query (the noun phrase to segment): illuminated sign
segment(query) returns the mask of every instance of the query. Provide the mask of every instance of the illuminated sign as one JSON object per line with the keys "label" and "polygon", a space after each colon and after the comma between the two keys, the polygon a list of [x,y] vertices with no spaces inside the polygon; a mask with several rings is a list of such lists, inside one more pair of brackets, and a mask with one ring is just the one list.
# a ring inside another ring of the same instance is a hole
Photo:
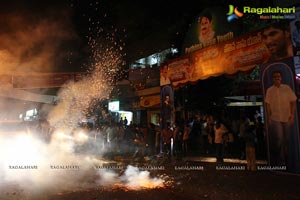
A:
{"label": "illuminated sign", "polygon": [[295,13],[296,11],[295,6],[290,8],[283,8],[276,6],[278,7],[274,7],[258,8],[253,8],[246,6],[243,7],[243,12],[246,13],[254,13],[259,15],[267,13],[270,14],[270,13],[279,14],[288,14]]}
{"label": "illuminated sign", "polygon": [[257,8],[248,6],[244,6],[243,8],[243,12],[240,12],[237,7],[232,6],[234,5],[229,5],[229,10],[227,14],[227,21],[230,22],[234,20],[234,19],[238,19],[244,15],[245,14],[255,14],[259,15],[259,18],[262,19],[295,19],[296,17],[295,12],[296,14],[296,10],[295,6],[293,7],[288,8],[276,7],[270,7]]}
{"label": "illuminated sign", "polygon": [[112,112],[116,112],[119,111],[119,101],[111,101],[113,102],[109,102],[108,105],[108,110]]}

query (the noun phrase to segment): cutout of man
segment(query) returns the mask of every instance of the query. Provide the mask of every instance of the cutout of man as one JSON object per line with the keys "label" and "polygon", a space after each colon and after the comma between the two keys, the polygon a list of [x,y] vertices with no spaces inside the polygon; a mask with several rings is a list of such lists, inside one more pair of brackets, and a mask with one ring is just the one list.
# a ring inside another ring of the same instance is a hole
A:
{"label": "cutout of man", "polygon": [[294,118],[296,109],[296,101],[297,97],[291,88],[287,85],[281,83],[282,79],[282,75],[280,71],[275,71],[272,73],[273,85],[267,89],[265,100],[269,131],[269,141],[271,154],[270,161],[271,165],[286,165],[287,163],[288,157],[289,139],[292,132],[291,128],[294,122]]}

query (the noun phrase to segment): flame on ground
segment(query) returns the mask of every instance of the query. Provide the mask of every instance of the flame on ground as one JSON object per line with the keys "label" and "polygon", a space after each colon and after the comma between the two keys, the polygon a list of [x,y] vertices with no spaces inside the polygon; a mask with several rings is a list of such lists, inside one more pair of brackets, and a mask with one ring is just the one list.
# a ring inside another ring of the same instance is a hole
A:
{"label": "flame on ground", "polygon": [[[161,178],[152,178],[149,171],[140,171],[138,167],[133,167],[135,166],[128,165],[127,168],[124,173],[121,177],[117,177],[117,174],[113,172],[104,171],[100,172],[100,176],[102,180],[99,181],[101,182],[110,183],[110,186],[114,189],[121,189],[126,191],[131,190],[153,189],[165,187],[164,180]],[[109,176],[107,175],[110,174]]]}

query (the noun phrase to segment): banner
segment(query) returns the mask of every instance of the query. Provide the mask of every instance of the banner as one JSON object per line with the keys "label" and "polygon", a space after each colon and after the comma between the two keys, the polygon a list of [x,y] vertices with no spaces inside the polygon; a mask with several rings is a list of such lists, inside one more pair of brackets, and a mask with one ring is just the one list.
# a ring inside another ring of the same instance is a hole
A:
{"label": "banner", "polygon": [[269,56],[268,50],[262,42],[262,32],[255,32],[235,39],[231,41],[218,45],[208,47],[202,50],[195,52],[188,57],[190,58],[185,57],[175,60],[168,64],[169,72],[168,74],[173,86],[175,87],[188,82],[193,82],[211,77],[212,76],[219,76],[223,74],[233,74],[239,71],[247,71],[253,68],[258,64],[265,62]]}
{"label": "banner", "polygon": [[147,107],[145,108],[152,107],[157,107],[155,106],[159,107],[160,105],[160,96],[158,95],[153,95],[151,96],[141,97],[140,103],[141,107]]}
{"label": "banner", "polygon": [[261,64],[286,58],[293,56],[293,49],[290,34],[289,22],[282,21],[282,22],[274,24],[258,31],[246,34],[229,41],[227,41],[221,44],[210,46],[204,49],[201,49],[183,57],[172,61],[161,67],[161,85],[170,83],[175,87],[182,85],[188,82],[193,82],[224,74],[232,75],[240,71],[248,71]]}

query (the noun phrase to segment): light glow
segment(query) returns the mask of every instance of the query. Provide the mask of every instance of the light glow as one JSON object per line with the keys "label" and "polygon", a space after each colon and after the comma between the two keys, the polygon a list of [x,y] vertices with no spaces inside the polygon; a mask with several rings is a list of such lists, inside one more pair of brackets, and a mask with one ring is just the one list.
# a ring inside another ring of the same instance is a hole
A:
{"label": "light glow", "polygon": [[119,106],[120,102],[118,101],[113,101],[108,103],[108,108],[111,112],[115,112],[119,111]]}

